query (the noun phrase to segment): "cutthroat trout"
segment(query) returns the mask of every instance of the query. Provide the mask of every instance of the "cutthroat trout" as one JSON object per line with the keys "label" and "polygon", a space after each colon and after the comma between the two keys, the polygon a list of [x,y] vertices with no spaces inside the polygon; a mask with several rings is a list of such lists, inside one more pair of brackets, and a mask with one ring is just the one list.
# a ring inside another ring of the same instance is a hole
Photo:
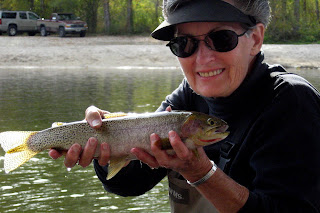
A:
{"label": "cutthroat trout", "polygon": [[[168,132],[172,130],[176,131],[189,149],[194,150],[198,147],[212,144],[222,140],[230,134],[226,131],[228,127],[226,123],[218,118],[197,112],[175,111],[170,112],[160,112],[140,114],[121,114],[113,113],[105,115],[101,128],[97,129],[92,129],[86,121],[81,121],[56,125],[56,127],[49,128],[38,132],[30,131],[10,131],[0,133],[0,143],[6,153],[4,163],[5,172],[9,172],[17,168],[41,151],[51,148],[62,150],[67,150],[75,143],[79,143],[83,148],[90,137],[94,137],[100,142],[107,142],[111,148],[111,153],[107,179],[110,179],[118,173],[128,160],[137,159],[129,151],[135,147],[144,149],[152,155],[149,138],[150,134],[155,133],[159,135],[161,139],[159,146],[170,154],[172,154],[173,150],[168,139]],[[95,157],[99,156],[100,150],[97,150]]]}

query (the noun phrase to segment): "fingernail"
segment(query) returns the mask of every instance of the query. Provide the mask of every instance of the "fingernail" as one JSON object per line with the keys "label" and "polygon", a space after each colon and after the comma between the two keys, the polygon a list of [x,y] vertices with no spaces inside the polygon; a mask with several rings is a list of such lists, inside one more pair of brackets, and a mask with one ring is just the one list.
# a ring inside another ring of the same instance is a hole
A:
{"label": "fingernail", "polygon": [[91,147],[95,145],[95,139],[94,138],[90,138],[89,140],[89,144]]}
{"label": "fingernail", "polygon": [[157,141],[158,140],[155,134],[151,134],[150,139],[151,142],[153,143]]}
{"label": "fingernail", "polygon": [[73,152],[79,153],[81,150],[80,146],[73,146],[72,148]]}
{"label": "fingernail", "polygon": [[51,150],[50,149],[48,153],[49,155],[52,159],[57,159],[55,157],[51,156],[51,155],[53,151]]}
{"label": "fingernail", "polygon": [[105,150],[109,149],[108,148],[108,144],[104,143],[102,145],[102,149]]}
{"label": "fingernail", "polygon": [[171,138],[175,138],[176,137],[176,133],[174,131],[170,131],[169,134],[170,139]]}
{"label": "fingernail", "polygon": [[97,120],[93,120],[92,123],[93,127],[99,126],[100,124],[100,120],[96,119]]}
{"label": "fingernail", "polygon": [[137,153],[136,148],[132,148],[130,151],[132,154],[137,155]]}

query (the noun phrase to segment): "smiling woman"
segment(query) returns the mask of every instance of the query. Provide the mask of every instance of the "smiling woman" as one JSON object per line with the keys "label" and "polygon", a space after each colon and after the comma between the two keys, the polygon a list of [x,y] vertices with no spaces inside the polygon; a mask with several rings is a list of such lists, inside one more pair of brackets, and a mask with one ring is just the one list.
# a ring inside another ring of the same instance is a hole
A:
{"label": "smiling woman", "polygon": [[[150,144],[151,154],[140,148],[132,148],[130,152],[141,161],[130,161],[112,180],[106,180],[111,152],[107,141],[100,146],[102,151],[99,160],[94,160],[95,171],[107,191],[123,196],[131,196],[140,195],[148,191],[167,175],[169,183],[170,200],[172,212],[282,212],[319,212],[320,182],[319,133],[320,125],[320,94],[311,84],[301,77],[287,73],[281,65],[270,65],[264,62],[264,55],[261,51],[265,30],[270,18],[270,9],[267,0],[226,0],[164,0],[164,9],[165,21],[151,34],[154,38],[167,41],[172,53],[177,56],[185,77],[179,87],[162,102],[157,111],[177,109],[202,112],[218,117],[228,122],[230,134],[224,141],[201,148],[195,153],[184,144],[176,131],[168,131],[168,138],[176,155],[170,155],[158,146],[158,141],[164,138],[156,134],[150,134]],[[84,167],[90,164],[98,144],[96,139],[91,139],[83,149],[77,143],[70,148],[65,158],[65,164],[70,167],[78,163]],[[106,112],[95,107],[90,107],[86,112],[86,118],[92,128],[99,128],[101,124],[101,115]],[[50,155],[55,158],[60,157],[61,153],[51,149]]]}

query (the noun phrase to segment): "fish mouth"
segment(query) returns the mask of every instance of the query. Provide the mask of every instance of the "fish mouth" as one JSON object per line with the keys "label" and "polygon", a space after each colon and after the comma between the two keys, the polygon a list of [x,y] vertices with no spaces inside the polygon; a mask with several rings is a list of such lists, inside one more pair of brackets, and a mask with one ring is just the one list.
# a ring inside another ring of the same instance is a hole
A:
{"label": "fish mouth", "polygon": [[227,125],[222,125],[221,127],[215,130],[216,133],[220,133],[218,132],[222,133],[226,132],[226,130],[230,127]]}
{"label": "fish mouth", "polygon": [[197,145],[205,146],[203,145],[208,145],[214,143],[215,143],[224,139],[229,135],[229,132],[225,131],[227,130],[229,126],[227,125],[222,125],[222,126],[218,128],[214,127],[207,130],[206,133],[199,138],[198,139],[199,143],[201,143]]}

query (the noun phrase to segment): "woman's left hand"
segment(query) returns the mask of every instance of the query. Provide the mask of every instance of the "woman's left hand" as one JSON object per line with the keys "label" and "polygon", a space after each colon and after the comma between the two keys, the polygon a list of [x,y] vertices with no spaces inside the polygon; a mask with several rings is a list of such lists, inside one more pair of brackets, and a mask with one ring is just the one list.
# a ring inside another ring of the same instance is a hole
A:
{"label": "woman's left hand", "polygon": [[191,150],[188,149],[179,136],[176,132],[170,131],[168,134],[170,142],[176,154],[170,155],[164,150],[159,147],[156,142],[160,140],[159,136],[156,134],[151,134],[150,137],[151,145],[151,149],[153,153],[153,156],[149,154],[143,150],[138,148],[133,148],[131,151],[137,158],[148,165],[152,168],[164,167],[178,172],[182,175],[188,180],[192,182],[196,181],[200,179],[211,169],[212,165],[209,159],[202,148],[197,148],[198,156]]}

